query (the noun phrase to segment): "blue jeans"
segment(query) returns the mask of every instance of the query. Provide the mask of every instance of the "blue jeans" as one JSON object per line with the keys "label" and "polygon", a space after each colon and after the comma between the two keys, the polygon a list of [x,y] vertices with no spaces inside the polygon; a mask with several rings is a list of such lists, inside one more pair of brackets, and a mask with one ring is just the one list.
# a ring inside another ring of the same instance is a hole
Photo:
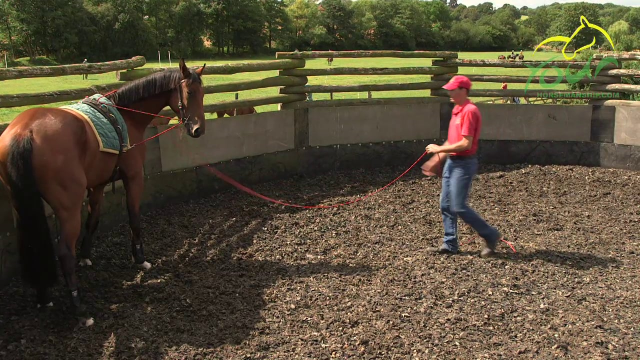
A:
{"label": "blue jeans", "polygon": [[490,225],[472,209],[467,204],[468,196],[473,178],[477,172],[478,164],[478,159],[475,156],[466,158],[448,158],[443,169],[442,182],[442,190],[440,200],[440,207],[443,219],[445,233],[442,247],[454,252],[458,252],[457,223],[458,216],[468,224],[486,241],[488,245],[493,246],[499,241],[500,233]]}

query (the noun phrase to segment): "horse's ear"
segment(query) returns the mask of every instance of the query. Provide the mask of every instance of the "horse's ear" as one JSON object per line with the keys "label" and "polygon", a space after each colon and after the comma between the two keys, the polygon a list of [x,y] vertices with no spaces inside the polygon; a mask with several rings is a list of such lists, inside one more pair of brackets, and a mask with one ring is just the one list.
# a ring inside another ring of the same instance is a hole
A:
{"label": "horse's ear", "polygon": [[581,24],[584,26],[589,26],[589,23],[585,16],[581,16],[580,19]]}
{"label": "horse's ear", "polygon": [[202,67],[196,70],[196,74],[199,76],[202,76],[205,68],[206,66],[206,62]]}
{"label": "horse's ear", "polygon": [[186,79],[190,78],[191,74],[191,73],[188,67],[187,67],[183,58],[181,58],[179,64],[180,69],[182,73],[184,79]]}

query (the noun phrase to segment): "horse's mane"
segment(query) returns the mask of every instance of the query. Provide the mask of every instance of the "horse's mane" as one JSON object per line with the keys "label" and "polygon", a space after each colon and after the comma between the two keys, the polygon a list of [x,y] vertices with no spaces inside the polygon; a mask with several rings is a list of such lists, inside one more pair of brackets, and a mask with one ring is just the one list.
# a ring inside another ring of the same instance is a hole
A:
{"label": "horse's mane", "polygon": [[[107,96],[112,102],[119,106],[129,106],[136,102],[161,93],[175,89],[179,84],[182,79],[182,72],[178,69],[170,69],[152,74],[145,77],[128,83],[119,88],[116,92]],[[190,82],[202,83],[201,77],[191,70],[191,75]]]}

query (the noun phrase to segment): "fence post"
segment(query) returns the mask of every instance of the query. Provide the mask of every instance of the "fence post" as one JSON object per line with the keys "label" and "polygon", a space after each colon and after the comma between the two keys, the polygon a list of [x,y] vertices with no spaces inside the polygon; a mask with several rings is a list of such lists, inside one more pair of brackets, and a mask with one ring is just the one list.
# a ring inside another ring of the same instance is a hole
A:
{"label": "fence post", "polygon": [[[294,76],[301,79],[302,83],[302,87],[303,86],[307,86],[308,80],[309,79],[305,76]],[[306,96],[307,96],[306,101],[313,101],[313,97],[312,93],[307,93]],[[306,60],[302,59],[303,61],[301,65],[295,69],[300,69],[305,67],[306,65]],[[289,86],[283,86],[285,87],[280,87],[280,90],[289,88]],[[297,102],[295,102],[291,104],[293,105]],[[297,85],[297,86],[301,86],[301,85]],[[281,94],[284,92],[280,92]]]}
{"label": "fence post", "polygon": [[[452,60],[452,58],[444,57],[437,59],[432,59],[432,61],[443,61]],[[459,71],[458,67],[456,66],[455,65],[455,69],[452,74],[453,75],[457,75]],[[435,90],[431,90],[430,88],[428,97],[434,97],[433,92]],[[441,67],[443,66],[436,65],[436,67]],[[431,76],[431,77],[433,81],[433,76]],[[458,50],[458,54],[459,56],[459,52]],[[437,97],[437,95],[434,96]]]}

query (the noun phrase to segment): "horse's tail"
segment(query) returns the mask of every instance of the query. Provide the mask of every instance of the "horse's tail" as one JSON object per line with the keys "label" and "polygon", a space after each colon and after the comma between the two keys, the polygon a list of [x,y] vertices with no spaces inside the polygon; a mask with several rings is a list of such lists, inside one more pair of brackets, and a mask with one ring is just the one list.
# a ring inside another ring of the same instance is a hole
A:
{"label": "horse's tail", "polygon": [[37,187],[32,158],[33,152],[33,135],[31,132],[25,136],[12,139],[7,161],[8,177],[7,181],[10,188],[13,205],[17,213],[17,237],[22,274],[24,281],[36,288],[45,288],[50,287],[56,283],[57,277],[55,254],[41,194]]}

